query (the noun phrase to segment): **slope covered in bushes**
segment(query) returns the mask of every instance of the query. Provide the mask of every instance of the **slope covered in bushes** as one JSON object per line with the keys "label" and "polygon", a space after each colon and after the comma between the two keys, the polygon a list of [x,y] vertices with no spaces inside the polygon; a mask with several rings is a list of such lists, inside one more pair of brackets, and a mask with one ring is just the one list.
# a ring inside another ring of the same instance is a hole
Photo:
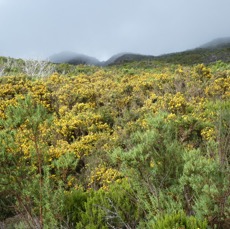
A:
{"label": "slope covered in bushes", "polygon": [[229,186],[230,122],[230,64],[218,61],[208,65],[201,64],[193,65],[180,65],[157,60],[148,60],[101,68],[97,67],[60,65],[56,66],[59,71],[44,77],[33,77],[28,74],[17,73],[0,77],[0,152],[1,156],[0,167],[0,217],[2,221],[6,221],[15,216],[20,216],[16,223],[21,228],[114,228],[208,228],[229,228],[230,208]]}

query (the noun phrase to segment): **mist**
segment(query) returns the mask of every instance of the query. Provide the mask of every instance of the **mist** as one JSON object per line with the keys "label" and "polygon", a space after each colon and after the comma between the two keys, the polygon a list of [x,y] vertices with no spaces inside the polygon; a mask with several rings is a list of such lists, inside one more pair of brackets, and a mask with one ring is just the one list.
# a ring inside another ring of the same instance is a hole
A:
{"label": "mist", "polygon": [[230,0],[194,0],[190,1],[178,0],[173,1],[169,0],[159,1],[145,0],[141,1],[133,0],[100,1],[86,0],[82,1],[78,0],[38,0],[0,0],[0,56],[8,56],[20,58],[46,58],[53,54],[65,51],[69,51],[83,54],[95,57],[101,60],[105,60],[115,54],[122,52],[129,52],[150,55],[158,55],[168,53],[181,51],[194,48],[219,37],[230,37],[230,32],[229,28],[230,20],[229,12],[230,6]]}

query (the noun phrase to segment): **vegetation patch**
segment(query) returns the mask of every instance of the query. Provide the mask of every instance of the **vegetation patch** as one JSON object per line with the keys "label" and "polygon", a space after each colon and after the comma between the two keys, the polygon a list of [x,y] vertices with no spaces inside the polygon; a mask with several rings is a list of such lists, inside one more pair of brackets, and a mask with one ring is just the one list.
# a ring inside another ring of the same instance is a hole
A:
{"label": "vegetation patch", "polygon": [[[156,59],[139,61],[104,67],[76,66],[65,64],[48,64],[43,68],[33,64],[37,68],[25,71],[30,65],[20,60],[10,61],[1,57],[0,66],[9,66],[1,69],[0,87],[0,221],[10,228],[154,228],[230,228],[230,166],[230,66],[229,62],[218,61],[207,64],[203,61],[193,65],[186,59],[179,61],[180,56],[175,56],[174,62],[168,55],[165,59]],[[195,55],[190,55],[191,60]]]}

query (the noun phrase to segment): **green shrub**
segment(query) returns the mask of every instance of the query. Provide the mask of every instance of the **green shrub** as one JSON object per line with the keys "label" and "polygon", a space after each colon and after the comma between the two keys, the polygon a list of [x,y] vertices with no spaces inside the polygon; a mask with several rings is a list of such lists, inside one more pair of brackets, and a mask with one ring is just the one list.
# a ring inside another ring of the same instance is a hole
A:
{"label": "green shrub", "polygon": [[148,119],[149,130],[142,132],[143,131],[138,131],[132,134],[130,139],[126,143],[127,150],[123,150],[122,148],[118,148],[111,153],[111,158],[120,168],[124,176],[127,176],[130,181],[132,188],[136,191],[139,204],[144,208],[146,212],[158,214],[165,211],[168,206],[171,205],[169,212],[177,205],[178,208],[182,208],[180,202],[178,202],[179,196],[178,189],[172,194],[172,190],[174,186],[178,185],[179,179],[182,173],[183,165],[182,154],[183,156],[183,148],[176,138],[176,130],[173,124],[165,121],[165,114],[160,114],[155,117],[152,117]]}
{"label": "green shrub", "polygon": [[85,212],[85,204],[87,200],[87,193],[81,190],[75,190],[75,191],[65,194],[64,201],[63,214],[66,222],[68,222],[68,225],[75,226],[77,222],[79,222],[81,218],[82,213]]}
{"label": "green shrub", "polygon": [[226,228],[222,226],[228,221],[229,215],[229,189],[229,169],[224,167],[220,165],[218,158],[217,149],[210,146],[210,151],[212,155],[207,155],[207,152],[202,152],[199,150],[193,150],[188,152],[184,154],[184,158],[185,162],[183,175],[180,180],[182,190],[184,194],[184,198],[185,208],[187,212],[194,213],[196,217],[200,219],[204,218],[208,219],[208,223],[212,226],[216,225],[218,229],[219,228]]}
{"label": "green shrub", "polygon": [[199,220],[197,219],[193,216],[185,216],[187,215],[183,212],[179,213],[171,214],[167,214],[160,218],[154,223],[149,225],[149,228],[158,229],[207,229],[207,222],[205,221]]}
{"label": "green shrub", "polygon": [[80,211],[80,215],[79,222],[77,222],[76,227],[78,229],[85,228],[89,229],[94,228],[102,229],[109,228],[123,228],[121,227],[130,228],[135,228],[139,222],[142,212],[137,206],[134,198],[134,194],[131,189],[129,185],[126,181],[122,181],[114,184],[113,183],[107,191],[101,189],[97,191],[92,191],[87,193],[88,197],[86,202],[84,202],[84,211]]}

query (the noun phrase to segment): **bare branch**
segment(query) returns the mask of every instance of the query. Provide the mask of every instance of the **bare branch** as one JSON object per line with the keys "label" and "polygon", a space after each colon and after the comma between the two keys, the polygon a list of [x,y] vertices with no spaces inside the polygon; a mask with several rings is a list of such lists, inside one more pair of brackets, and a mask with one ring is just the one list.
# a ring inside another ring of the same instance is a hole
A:
{"label": "bare branch", "polygon": [[23,71],[25,71],[23,72],[29,76],[36,77],[45,77],[50,75],[55,72],[55,67],[50,63],[46,61],[36,60],[28,59],[30,60],[25,60],[24,63],[25,63]]}

